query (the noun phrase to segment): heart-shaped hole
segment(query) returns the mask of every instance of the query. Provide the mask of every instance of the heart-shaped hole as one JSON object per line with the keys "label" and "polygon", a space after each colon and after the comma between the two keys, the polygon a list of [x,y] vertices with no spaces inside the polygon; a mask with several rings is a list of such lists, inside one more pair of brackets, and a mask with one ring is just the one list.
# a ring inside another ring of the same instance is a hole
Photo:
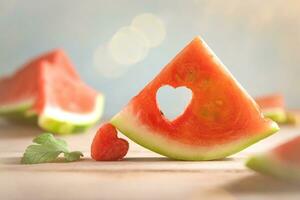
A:
{"label": "heart-shaped hole", "polygon": [[192,91],[186,87],[182,87],[174,88],[170,86],[163,86],[158,90],[157,95],[157,100],[159,108],[162,113],[167,119],[172,120],[173,120],[181,114],[183,113],[190,101],[192,96]]}

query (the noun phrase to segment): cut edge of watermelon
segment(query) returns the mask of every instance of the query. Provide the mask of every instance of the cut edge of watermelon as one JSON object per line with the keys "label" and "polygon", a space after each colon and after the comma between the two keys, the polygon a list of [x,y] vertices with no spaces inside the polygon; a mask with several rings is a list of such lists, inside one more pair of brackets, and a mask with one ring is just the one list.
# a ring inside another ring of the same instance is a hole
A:
{"label": "cut edge of watermelon", "polygon": [[253,104],[259,107],[257,103],[255,101],[246,90],[240,83],[233,75],[226,66],[219,58],[203,39],[199,36],[195,37],[198,39],[199,39],[208,51],[211,54],[214,61],[219,64],[220,68],[233,80],[238,87],[249,100],[253,102]]}
{"label": "cut edge of watermelon", "polygon": [[121,132],[129,138],[140,145],[162,155],[175,159],[180,160],[212,160],[224,158],[230,155],[238,152],[242,150],[256,142],[271,135],[279,130],[278,126],[275,122],[271,122],[270,128],[263,133],[254,135],[255,137],[242,138],[239,142],[230,143],[225,145],[221,145],[217,148],[191,147],[191,146],[182,144],[173,140],[169,140],[162,136],[158,133],[151,132],[148,128],[142,125],[137,118],[127,109],[122,111],[111,119],[111,123]]}
{"label": "cut edge of watermelon", "polygon": [[105,98],[102,94],[99,94],[96,99],[95,107],[91,113],[85,114],[76,114],[64,111],[60,109],[47,107],[40,115],[38,121],[39,126],[46,130],[54,133],[63,134],[74,133],[79,132],[83,132],[93,125],[99,120],[102,115],[103,111]]}
{"label": "cut edge of watermelon", "polygon": [[299,168],[290,166],[287,166],[282,163],[274,158],[272,158],[272,155],[264,154],[260,155],[254,155],[249,158],[246,162],[246,166],[251,169],[257,172],[275,177],[286,180],[295,181],[300,181],[300,172]]}

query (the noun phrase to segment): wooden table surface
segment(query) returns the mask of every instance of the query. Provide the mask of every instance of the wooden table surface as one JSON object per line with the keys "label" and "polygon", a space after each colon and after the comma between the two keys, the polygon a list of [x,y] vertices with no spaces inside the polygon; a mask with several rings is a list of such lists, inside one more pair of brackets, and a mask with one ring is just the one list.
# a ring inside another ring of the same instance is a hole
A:
{"label": "wooden table surface", "polygon": [[179,199],[219,199],[223,200],[246,199],[260,199],[264,200],[285,199],[300,199],[300,187],[295,185],[260,175],[244,167],[244,161],[250,154],[266,150],[283,141],[300,134],[300,129],[293,127],[283,127],[280,132],[227,159],[214,161],[192,162],[170,160],[149,151],[132,143],[130,145],[130,150],[125,160],[114,162],[96,162],[91,159],[89,153],[90,144],[96,129],[92,129],[88,133],[62,137],[68,142],[71,150],[79,150],[84,152],[85,158],[78,162],[29,165],[20,165],[20,159],[25,149],[34,137],[42,131],[34,127],[22,125],[13,125],[0,120],[0,200],[21,199],[104,199],[140,199],[170,199],[174,200]]}

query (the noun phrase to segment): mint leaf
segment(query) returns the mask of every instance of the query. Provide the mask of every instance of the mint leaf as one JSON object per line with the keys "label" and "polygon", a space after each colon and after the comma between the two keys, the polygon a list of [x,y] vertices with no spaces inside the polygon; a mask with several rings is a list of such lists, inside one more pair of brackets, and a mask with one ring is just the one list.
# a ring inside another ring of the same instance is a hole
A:
{"label": "mint leaf", "polygon": [[70,162],[75,161],[80,159],[80,157],[84,157],[83,156],[82,152],[78,151],[72,151],[74,152],[64,153],[64,156],[67,162]]}
{"label": "mint leaf", "polygon": [[31,164],[44,163],[57,161],[58,158],[61,153],[64,153],[65,161],[69,162],[79,160],[83,155],[80,151],[69,152],[67,144],[64,140],[60,139],[56,139],[52,134],[48,133],[45,133],[40,135],[33,139],[34,144],[27,147],[21,161],[22,164]]}
{"label": "mint leaf", "polygon": [[59,155],[60,153],[61,155],[62,151],[58,151],[54,150],[53,149],[51,146],[45,145],[30,145],[26,150],[21,161],[22,164],[34,164],[41,163],[52,162],[56,160]]}
{"label": "mint leaf", "polygon": [[68,152],[68,148],[67,144],[64,140],[60,139],[55,139],[53,135],[53,134],[48,133],[44,133],[40,135],[33,139],[33,142],[38,144],[45,145],[49,145],[53,146],[53,148],[63,152]]}
{"label": "mint leaf", "polygon": [[55,139],[52,134],[48,133],[44,133],[40,135],[33,139],[33,142],[38,144],[42,144],[47,142],[48,141],[54,141]]}

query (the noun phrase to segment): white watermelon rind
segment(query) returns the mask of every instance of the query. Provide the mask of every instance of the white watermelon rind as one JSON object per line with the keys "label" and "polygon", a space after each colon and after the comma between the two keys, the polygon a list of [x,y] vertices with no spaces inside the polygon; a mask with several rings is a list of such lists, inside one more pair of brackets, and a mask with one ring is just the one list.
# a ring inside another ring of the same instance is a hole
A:
{"label": "white watermelon rind", "polygon": [[84,114],[77,114],[65,112],[54,108],[46,108],[40,115],[38,119],[38,125],[44,130],[59,134],[66,134],[73,133],[84,132],[96,123],[101,117],[103,113],[104,107],[104,103],[105,99],[103,95],[98,95],[96,100],[95,107],[92,113]]}
{"label": "white watermelon rind", "polygon": [[[32,117],[37,117],[37,122],[39,126],[43,129],[52,133],[61,134],[67,134],[80,132],[84,132],[96,123],[101,117],[103,113],[104,107],[104,103],[105,99],[103,95],[99,94],[96,100],[95,107],[92,113],[80,115],[77,113],[75,118],[73,113],[67,113],[62,111],[54,113],[48,111],[51,108],[46,108],[44,112],[38,116],[35,112],[32,112],[33,100],[28,100],[14,104],[4,106],[0,106],[0,116],[6,118],[11,119],[17,118],[21,120],[27,121],[27,119],[32,119]],[[67,115],[61,115],[61,113],[65,113]]]}
{"label": "white watermelon rind", "polygon": [[223,144],[213,147],[197,147],[184,144],[168,138],[161,133],[156,132],[152,131],[139,121],[138,117],[133,114],[128,107],[122,111],[112,118],[110,122],[121,132],[129,138],[140,145],[155,152],[173,159],[182,160],[190,160],[194,161],[201,160],[212,160],[221,159],[238,152],[255,143],[258,141],[271,135],[279,130],[278,126],[275,122],[271,122],[269,129],[264,131],[263,133],[258,133],[251,137],[246,136],[240,140],[231,143]]}
{"label": "white watermelon rind", "polygon": [[254,155],[249,158],[246,162],[246,166],[251,169],[257,172],[277,178],[284,180],[300,182],[300,168],[295,166],[289,166],[281,162],[275,158],[271,155],[266,154],[262,154],[260,155]]}

